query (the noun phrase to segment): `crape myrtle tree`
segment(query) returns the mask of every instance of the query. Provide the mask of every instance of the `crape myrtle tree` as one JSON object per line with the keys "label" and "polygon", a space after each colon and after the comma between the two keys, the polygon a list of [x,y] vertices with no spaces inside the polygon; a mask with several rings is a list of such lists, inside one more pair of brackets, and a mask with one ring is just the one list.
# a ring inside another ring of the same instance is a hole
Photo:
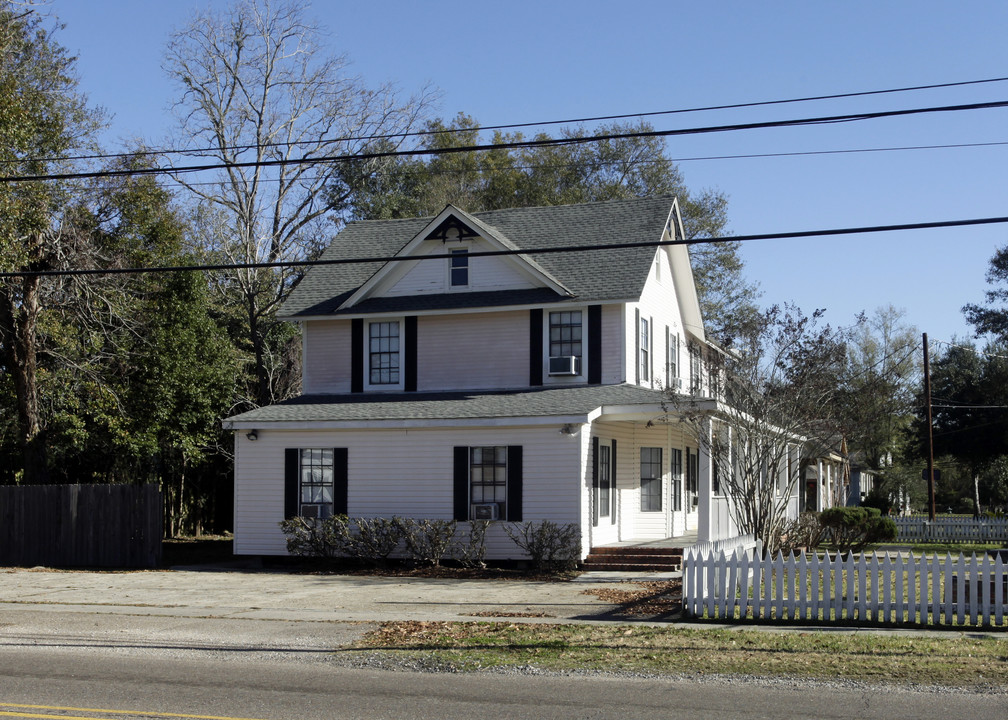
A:
{"label": "crape myrtle tree", "polygon": [[[208,182],[204,173],[196,180],[181,174],[176,177],[188,193],[192,208],[192,245],[205,259],[222,263],[266,263],[313,258],[322,250],[342,222],[337,209],[350,191],[342,181],[339,162],[319,160],[361,152],[370,136],[396,136],[413,128],[426,110],[432,95],[426,90],[404,100],[391,86],[369,87],[348,72],[347,58],[328,54],[321,45],[322,32],[307,16],[307,2],[242,0],[220,12],[202,8],[169,41],[164,67],[180,89],[175,104],[179,145],[190,150],[183,161],[215,162],[225,166]],[[216,275],[213,280],[221,302],[229,309],[234,342],[248,358],[248,375],[238,399],[238,405],[260,406],[297,393],[299,364],[291,361],[296,331],[274,320],[275,312],[303,271],[285,268],[239,270]]]}
{"label": "crape myrtle tree", "polygon": [[[725,233],[727,198],[716,190],[689,191],[678,167],[666,156],[664,139],[657,137],[619,137],[587,143],[551,144],[468,152],[437,153],[486,143],[514,143],[552,139],[544,133],[529,139],[521,134],[496,132],[481,140],[480,127],[474,118],[461,113],[448,124],[439,119],[427,121],[418,149],[435,152],[431,156],[381,158],[345,163],[340,167],[340,181],[334,184],[332,203],[342,205],[350,219],[386,219],[435,215],[450,203],[472,212],[505,208],[572,204],[661,195],[678,196],[687,238],[720,237]],[[690,246],[693,270],[707,329],[717,338],[729,336],[755,317],[758,288],[744,278],[739,243],[731,241]],[[617,135],[654,130],[647,122],[605,124],[589,132],[583,128],[563,129],[555,139],[575,140],[591,135]],[[377,141],[368,148],[374,151],[393,150],[388,141]]]}
{"label": "crape myrtle tree", "polygon": [[834,413],[839,384],[845,362],[845,333],[822,323],[822,310],[807,316],[793,306],[775,306],[756,315],[717,357],[720,390],[717,398],[705,397],[706,391],[689,394],[668,393],[665,401],[703,451],[709,455],[722,492],[728,497],[731,516],[741,534],[753,534],[771,552],[777,548],[799,481],[800,465],[798,451],[802,445],[826,444],[835,432]]}

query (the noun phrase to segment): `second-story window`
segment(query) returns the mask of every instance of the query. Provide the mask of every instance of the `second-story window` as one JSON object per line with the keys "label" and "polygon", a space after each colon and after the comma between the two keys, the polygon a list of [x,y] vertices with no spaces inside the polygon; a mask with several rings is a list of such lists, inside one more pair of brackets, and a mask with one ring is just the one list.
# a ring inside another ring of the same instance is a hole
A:
{"label": "second-story window", "polygon": [[370,385],[397,385],[400,381],[400,345],[399,324],[398,320],[388,322],[374,322],[369,324],[369,361]]}
{"label": "second-story window", "polygon": [[690,392],[694,394],[699,394],[702,390],[703,381],[702,374],[702,360],[701,351],[698,345],[691,343],[689,348],[690,362]]}
{"label": "second-story window", "polygon": [[450,267],[449,270],[451,287],[464,287],[469,285],[469,264],[468,249],[451,249]]}
{"label": "second-story window", "polygon": [[640,326],[640,376],[642,381],[646,381],[650,379],[650,359],[649,357],[650,339],[648,319],[641,317]]}
{"label": "second-story window", "polygon": [[[573,374],[580,374],[583,351],[582,344],[583,335],[582,326],[582,311],[549,312],[549,358],[574,358]],[[555,372],[553,365],[560,362],[551,360],[551,374]]]}
{"label": "second-story window", "polygon": [[679,337],[673,332],[669,332],[668,337],[667,359],[668,357],[666,385],[671,388],[680,376],[679,363]]}

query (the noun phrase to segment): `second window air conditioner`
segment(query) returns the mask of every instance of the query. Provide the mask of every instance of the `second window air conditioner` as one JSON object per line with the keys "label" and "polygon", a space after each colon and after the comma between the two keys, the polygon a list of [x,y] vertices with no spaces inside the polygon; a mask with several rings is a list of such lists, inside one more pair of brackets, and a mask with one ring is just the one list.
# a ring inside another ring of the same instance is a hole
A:
{"label": "second window air conditioner", "polygon": [[496,503],[484,503],[482,504],[473,504],[471,516],[474,520],[499,520],[499,505]]}

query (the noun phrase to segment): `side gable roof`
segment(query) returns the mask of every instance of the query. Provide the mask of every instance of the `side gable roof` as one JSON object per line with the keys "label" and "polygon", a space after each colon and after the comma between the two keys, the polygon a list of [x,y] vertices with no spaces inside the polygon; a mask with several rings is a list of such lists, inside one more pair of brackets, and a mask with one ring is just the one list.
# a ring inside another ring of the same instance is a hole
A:
{"label": "side gable roof", "polygon": [[[558,248],[660,240],[674,203],[671,196],[574,205],[507,209],[468,214],[499,243],[514,248]],[[595,302],[633,300],[641,296],[654,256],[654,247],[644,247],[528,255],[524,256],[574,294],[569,298],[545,288],[555,302]],[[341,311],[341,306],[387,264],[383,261],[313,266],[282,306],[279,316],[289,318],[377,311],[367,307],[369,300]],[[432,217],[395,220],[354,222],[341,231],[322,255],[322,260],[390,257],[396,255],[432,222]],[[466,292],[423,298],[430,307],[457,307],[476,298],[466,298]],[[504,292],[495,294],[496,305],[520,304]],[[401,298],[399,302],[408,302],[416,298]]]}

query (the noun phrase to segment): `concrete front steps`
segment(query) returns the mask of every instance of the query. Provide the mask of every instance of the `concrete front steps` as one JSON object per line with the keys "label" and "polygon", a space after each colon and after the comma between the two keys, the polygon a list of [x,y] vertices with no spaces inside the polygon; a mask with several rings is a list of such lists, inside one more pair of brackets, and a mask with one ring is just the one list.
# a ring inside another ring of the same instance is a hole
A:
{"label": "concrete front steps", "polygon": [[593,548],[583,563],[584,570],[655,572],[666,572],[682,570],[683,548],[637,546],[633,547],[610,546]]}

